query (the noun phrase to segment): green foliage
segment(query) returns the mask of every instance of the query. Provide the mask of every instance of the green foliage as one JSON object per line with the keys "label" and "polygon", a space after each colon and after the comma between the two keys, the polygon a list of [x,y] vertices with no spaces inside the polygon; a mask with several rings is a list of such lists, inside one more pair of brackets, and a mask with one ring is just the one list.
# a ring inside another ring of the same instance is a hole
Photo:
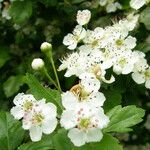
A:
{"label": "green foliage", "polygon": [[10,55],[7,47],[0,47],[0,68],[3,67],[4,64],[10,59]]}
{"label": "green foliage", "polygon": [[6,96],[9,97],[13,95],[17,92],[19,92],[17,91],[21,88],[19,87],[23,85],[23,76],[19,75],[16,76],[11,76],[4,82],[3,87],[4,91]]}
{"label": "green foliage", "polygon": [[53,145],[52,140],[52,136],[54,135],[50,134],[52,135],[47,135],[43,137],[41,141],[37,142],[31,142],[24,144],[20,146],[19,146],[17,150],[49,150],[54,148]]}
{"label": "green foliage", "polygon": [[42,86],[38,80],[32,75],[30,74],[26,74],[25,79],[25,83],[27,83],[30,89],[30,91],[37,99],[41,99],[44,98],[48,101],[46,102],[52,102],[58,107],[59,113],[61,112],[62,108],[61,101],[60,101],[61,99],[60,92],[56,90],[49,89]]}
{"label": "green foliage", "polygon": [[82,147],[78,148],[74,148],[73,150],[91,150],[89,149],[96,150],[123,150],[122,146],[120,145],[118,140],[111,135],[109,134],[104,134],[104,136],[102,140],[100,142],[96,143],[88,144]]}
{"label": "green foliage", "polygon": [[53,138],[53,142],[55,150],[71,150],[72,148],[71,149],[72,146],[70,140],[67,136],[67,131],[63,129],[59,129],[61,130],[58,130],[57,134],[55,134]]}
{"label": "green foliage", "polygon": [[103,132],[120,132],[120,133],[132,131],[133,130],[129,127],[131,127],[139,123],[143,120],[142,117],[144,116],[145,112],[143,109],[139,108],[137,108],[136,106],[130,105],[132,106],[127,106],[122,108],[121,106],[117,106],[115,107],[106,114],[108,115],[110,119],[110,123],[109,123],[107,128],[103,130],[105,131]]}
{"label": "green foliage", "polygon": [[140,18],[140,22],[144,23],[145,27],[149,30],[150,30],[150,20],[149,22],[150,18],[150,7],[147,7],[146,10],[145,8],[141,14]]}
{"label": "green foliage", "polygon": [[122,99],[121,93],[118,92],[120,91],[111,90],[113,91],[105,91],[104,94],[106,98],[105,104],[104,105],[104,109],[106,112],[117,105],[121,104],[121,97]]}
{"label": "green foliage", "polygon": [[4,112],[0,112],[0,131],[1,129],[0,134],[0,150],[15,150],[21,143],[24,137],[24,135],[25,131],[21,128],[21,123],[18,121],[14,120],[12,116],[8,113]]}
{"label": "green foliage", "polygon": [[12,4],[10,10],[9,8],[9,13],[12,18],[13,18],[14,22],[19,24],[24,22],[25,21],[27,20],[25,19],[29,19],[32,14],[32,2],[28,0],[23,0],[25,1],[14,1]]}

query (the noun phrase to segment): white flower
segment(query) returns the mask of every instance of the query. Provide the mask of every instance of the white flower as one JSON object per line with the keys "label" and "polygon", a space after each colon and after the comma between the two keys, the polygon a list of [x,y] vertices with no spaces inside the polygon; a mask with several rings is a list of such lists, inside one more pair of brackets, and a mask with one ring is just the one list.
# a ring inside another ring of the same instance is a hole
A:
{"label": "white flower", "polygon": [[94,50],[101,48],[101,46],[103,42],[103,38],[105,34],[105,30],[102,28],[98,27],[93,30],[95,31],[87,30],[87,32],[85,38],[84,37],[83,41],[87,47],[86,46],[87,51]]}
{"label": "white flower", "polygon": [[95,89],[98,90],[96,91],[95,92],[93,88],[91,92],[87,91],[87,87],[86,89],[82,84],[78,84],[78,85],[73,86],[70,91],[68,91],[66,92],[61,95],[62,97],[62,102],[63,106],[67,109],[72,109],[72,110],[77,108],[80,105],[84,105],[82,104],[88,105],[94,108],[95,107],[99,107],[103,106],[105,99],[106,99],[103,93],[99,92],[98,91],[99,89]]}
{"label": "white flower", "polygon": [[106,7],[106,11],[109,13],[114,12],[118,9],[122,9],[122,5],[120,3],[116,2],[114,3],[109,3]]}
{"label": "white flower", "polygon": [[89,10],[85,10],[81,11],[79,10],[77,13],[77,21],[79,25],[84,25],[88,23],[91,17],[91,12]]}
{"label": "white flower", "polygon": [[59,66],[58,71],[60,71],[66,69],[67,69],[66,74],[65,72],[65,77],[69,77],[73,75],[74,75],[78,76],[86,70],[84,70],[85,68],[86,63],[85,65],[86,59],[86,57],[80,53],[78,54],[76,51],[74,54],[73,52],[70,56],[69,54],[68,57],[63,59],[62,61],[61,59],[62,64]]}
{"label": "white flower", "polygon": [[48,134],[52,133],[55,129],[57,125],[57,121],[56,116],[57,115],[56,106],[54,104],[50,103],[45,103],[45,99],[43,99],[41,100],[36,102],[36,103],[33,108],[33,111],[30,113],[28,113],[24,116],[23,121],[23,127],[25,130],[29,130],[31,139],[33,142],[41,140],[42,136],[42,133]]}
{"label": "white flower", "polygon": [[134,68],[134,64],[136,63],[138,59],[134,53],[131,52],[133,51],[127,51],[123,52],[118,53],[117,59],[113,66],[113,70],[116,74],[120,75],[118,74],[128,74],[132,72]]}
{"label": "white flower", "polygon": [[103,109],[101,108],[90,109],[92,108],[86,105],[84,105],[79,107],[75,110],[67,110],[63,111],[60,122],[62,127],[66,128],[64,129],[69,129],[68,136],[71,140],[75,146],[81,146],[85,144],[85,143],[94,142],[100,142],[103,136],[101,129],[106,128],[109,122],[109,119],[104,113]]}
{"label": "white flower", "polygon": [[118,24],[115,24],[115,26],[119,26],[123,29],[125,29],[129,31],[132,31],[136,26],[138,24],[139,14],[134,15],[134,13],[129,14],[125,19],[120,20]]}
{"label": "white flower", "polygon": [[144,70],[145,71],[136,72],[132,73],[132,77],[134,81],[138,84],[140,84],[145,83],[145,87],[149,89],[150,89],[150,67]]}
{"label": "white flower", "polygon": [[44,61],[42,59],[38,58],[37,58],[33,60],[31,65],[34,70],[39,70],[43,68],[44,66]]}
{"label": "white flower", "polygon": [[149,1],[146,0],[131,0],[130,2],[130,6],[135,9],[137,10],[141,8],[143,6]]}
{"label": "white flower", "polygon": [[11,109],[11,113],[14,117],[14,118],[19,120],[20,119],[28,112],[32,111],[32,109],[36,100],[33,96],[34,95],[29,94],[19,93],[14,99],[13,101],[16,106],[15,106]]}
{"label": "white flower", "polygon": [[82,26],[78,25],[77,25],[73,31],[73,34],[70,33],[64,37],[63,42],[64,45],[68,46],[68,49],[73,50],[77,47],[78,42],[79,42],[85,37],[86,33],[86,31]]}
{"label": "white flower", "polygon": [[100,4],[101,6],[105,6],[107,4],[107,0],[100,0]]}

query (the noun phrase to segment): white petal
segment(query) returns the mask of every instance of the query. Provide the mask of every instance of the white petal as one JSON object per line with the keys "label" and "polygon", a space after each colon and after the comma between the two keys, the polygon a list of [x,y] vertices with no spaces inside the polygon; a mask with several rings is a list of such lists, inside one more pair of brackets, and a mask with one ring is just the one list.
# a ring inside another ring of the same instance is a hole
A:
{"label": "white petal", "polygon": [[113,67],[113,71],[118,75],[122,73],[122,68],[118,65],[114,65]]}
{"label": "white petal", "polygon": [[29,129],[30,135],[31,140],[35,142],[38,141],[40,141],[42,137],[42,128],[38,126],[34,126],[36,127],[33,127]]}
{"label": "white petal", "polygon": [[16,106],[12,108],[10,112],[11,112],[11,113],[14,117],[14,118],[18,120],[22,118],[24,116],[24,112],[21,108],[21,107]]}
{"label": "white petal", "polygon": [[130,49],[133,49],[136,45],[136,38],[132,37],[133,36],[128,36],[125,40],[126,47]]}
{"label": "white petal", "polygon": [[100,4],[101,6],[105,6],[107,4],[107,0],[100,0]]}
{"label": "white petal", "polygon": [[82,131],[76,128],[71,129],[68,133],[68,136],[71,140],[74,145],[79,147],[80,146],[84,145],[86,141],[84,140],[86,140],[86,136],[85,132]]}
{"label": "white petal", "polygon": [[142,7],[146,2],[146,0],[131,0],[130,2],[130,6],[133,8],[137,10],[138,9]]}
{"label": "white petal", "polygon": [[67,91],[67,92],[62,94],[61,97],[62,95],[62,102],[63,106],[67,109],[72,109],[74,106],[75,108],[78,102],[78,100],[76,96],[71,92]]}
{"label": "white petal", "polygon": [[106,6],[106,10],[108,13],[113,12],[117,11],[116,10],[116,7],[114,3],[111,3]]}
{"label": "white petal", "polygon": [[54,104],[49,102],[50,103],[46,103],[43,108],[43,114],[46,116],[50,116],[47,118],[52,118],[57,116],[57,109],[55,105]]}
{"label": "white petal", "polygon": [[138,84],[141,84],[145,82],[145,78],[144,75],[137,72],[133,73],[132,72],[132,77],[134,81]]}
{"label": "white petal", "polygon": [[24,93],[18,93],[20,94],[16,95],[13,101],[16,106],[19,106],[23,104],[22,97],[23,99]]}
{"label": "white petal", "polygon": [[93,93],[88,97],[88,101],[89,101],[91,106],[98,107],[103,106],[104,102],[106,99],[103,93],[99,92],[95,93]]}
{"label": "white petal", "polygon": [[89,142],[97,142],[101,141],[102,137],[103,139],[103,133],[102,135],[101,129],[97,128],[92,128],[94,129],[89,129],[87,133],[86,134],[86,140],[87,144]]}
{"label": "white petal", "polygon": [[122,73],[123,74],[128,74],[132,72],[134,67],[134,65],[132,64],[128,64],[123,68]]}
{"label": "white petal", "polygon": [[149,89],[150,89],[150,80],[147,80],[145,83],[145,87]]}
{"label": "white petal", "polygon": [[43,133],[48,134],[52,133],[55,129],[57,125],[57,120],[58,119],[54,118],[50,120],[45,120],[42,125],[42,127]]}
{"label": "white petal", "polygon": [[75,127],[77,124],[77,118],[74,111],[68,110],[64,110],[66,111],[63,111],[60,122],[61,126],[65,128],[65,129],[69,129]]}

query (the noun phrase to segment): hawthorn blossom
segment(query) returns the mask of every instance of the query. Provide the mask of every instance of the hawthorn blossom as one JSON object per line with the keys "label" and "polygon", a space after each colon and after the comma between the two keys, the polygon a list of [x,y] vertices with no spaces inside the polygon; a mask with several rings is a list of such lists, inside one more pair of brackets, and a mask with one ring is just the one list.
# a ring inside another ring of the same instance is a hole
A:
{"label": "hawthorn blossom", "polygon": [[42,136],[42,133],[47,134],[48,134],[52,133],[55,129],[57,125],[57,121],[56,116],[57,115],[56,106],[54,104],[50,103],[46,103],[46,100],[44,99],[41,100],[36,102],[34,108],[33,106],[33,111],[30,113],[26,113],[23,118],[23,123],[22,127],[26,130],[29,130],[31,140],[35,142],[41,140]]}
{"label": "hawthorn blossom", "polygon": [[130,2],[130,6],[135,9],[138,10],[139,9],[147,3],[150,1],[148,0],[131,0]]}
{"label": "hawthorn blossom", "polygon": [[36,100],[33,95],[29,94],[20,93],[14,98],[13,103],[17,106],[12,107],[11,112],[11,113],[14,117],[14,118],[18,120],[22,118],[22,116],[23,118],[25,114],[32,111],[34,104],[36,101]]}
{"label": "hawthorn blossom", "polygon": [[144,55],[140,54],[143,56],[140,56],[138,62],[134,65],[134,69],[132,75],[133,80],[138,84],[140,84],[145,83],[145,87],[149,89],[150,89],[150,68],[148,64],[147,63],[146,59],[142,58],[143,57],[146,55],[142,54]]}
{"label": "hawthorn blossom", "polygon": [[81,146],[85,144],[85,143],[94,142],[98,142],[102,140],[103,134],[101,130],[107,126],[109,122],[109,118],[104,114],[104,110],[101,108],[90,109],[92,108],[86,105],[80,105],[82,106],[78,107],[74,110],[68,109],[63,111],[60,122],[62,127],[63,127],[68,130],[69,130],[68,135],[72,142],[75,146]]}
{"label": "hawthorn blossom", "polygon": [[88,10],[81,10],[83,11],[79,10],[77,13],[77,19],[76,19],[79,25],[84,25],[88,23],[91,17],[91,12]]}
{"label": "hawthorn blossom", "polygon": [[94,86],[92,90],[92,91],[87,90],[87,88],[85,88],[82,84],[78,84],[74,86],[73,86],[70,91],[68,91],[64,93],[60,96],[62,96],[62,102],[63,106],[67,109],[75,109],[80,105],[84,105],[82,104],[88,105],[92,107],[99,107],[103,106],[104,102],[106,99],[103,93],[99,92],[98,93],[99,88],[95,88],[94,90]]}
{"label": "hawthorn blossom", "polygon": [[86,31],[82,26],[78,25],[77,25],[73,31],[73,34],[70,33],[64,37],[63,42],[64,45],[68,46],[68,49],[73,50],[77,47],[78,42],[80,42],[86,35]]}
{"label": "hawthorn blossom", "polygon": [[110,0],[112,1],[108,0],[100,0],[100,4],[101,6],[105,6],[106,7],[106,11],[109,13],[114,12],[118,9],[122,9],[122,5],[118,2],[115,2],[115,0]]}
{"label": "hawthorn blossom", "polygon": [[118,74],[128,74],[132,72],[134,68],[134,64],[137,62],[138,58],[134,53],[131,52],[133,51],[127,51],[123,52],[118,53],[117,59],[113,66],[113,70],[116,74],[120,75]]}
{"label": "hawthorn blossom", "polygon": [[59,66],[58,71],[64,70],[67,69],[66,74],[65,72],[65,77],[69,77],[73,75],[79,76],[80,74],[84,72],[85,67],[86,57],[80,53],[74,52],[76,53],[73,53],[69,55],[67,55],[69,56],[61,60],[62,64]]}
{"label": "hawthorn blossom", "polygon": [[85,38],[84,37],[83,41],[89,48],[90,49],[92,50],[101,48],[101,45],[103,41],[102,39],[103,39],[105,32],[103,31],[106,31],[102,28],[98,27],[93,30],[95,31],[87,30],[87,32]]}

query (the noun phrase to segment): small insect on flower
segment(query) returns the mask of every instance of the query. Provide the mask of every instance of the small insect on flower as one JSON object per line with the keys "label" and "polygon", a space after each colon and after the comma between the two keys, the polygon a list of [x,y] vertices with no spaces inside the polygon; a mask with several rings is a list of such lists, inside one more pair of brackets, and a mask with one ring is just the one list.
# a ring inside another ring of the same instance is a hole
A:
{"label": "small insect on flower", "polygon": [[77,109],[75,108],[79,106],[77,105],[84,105],[82,104],[88,105],[94,108],[97,108],[103,106],[104,102],[106,99],[103,93],[99,92],[98,92],[99,89],[96,90],[98,91],[94,91],[95,90],[88,92],[90,91],[87,91],[85,87],[83,85],[79,84],[78,84],[74,86],[73,86],[70,91],[68,91],[64,93],[60,96],[62,96],[62,102],[63,106],[67,109]]}
{"label": "small insect on flower", "polygon": [[83,25],[87,24],[90,20],[91,16],[91,12],[88,10],[81,10],[83,11],[79,10],[77,13],[77,19],[76,19],[79,25]]}
{"label": "small insect on flower", "polygon": [[90,109],[92,108],[86,105],[82,105],[75,110],[64,110],[60,121],[62,127],[69,130],[68,135],[68,136],[71,140],[75,146],[81,146],[85,144],[85,143],[94,142],[100,142],[103,136],[101,129],[106,128],[109,122],[109,119],[104,113],[103,109],[101,108]]}

